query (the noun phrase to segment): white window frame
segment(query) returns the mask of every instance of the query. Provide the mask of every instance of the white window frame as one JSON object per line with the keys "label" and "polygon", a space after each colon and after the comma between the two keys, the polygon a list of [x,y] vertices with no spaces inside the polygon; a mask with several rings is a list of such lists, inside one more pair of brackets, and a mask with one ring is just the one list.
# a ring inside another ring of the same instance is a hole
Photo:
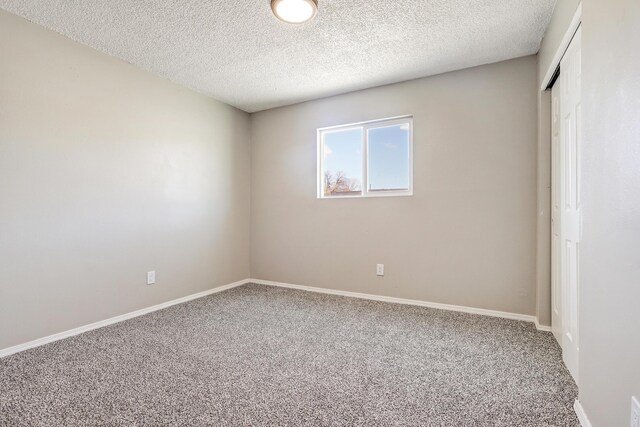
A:
{"label": "white window frame", "polygon": [[[406,115],[389,118],[380,119],[327,127],[317,129],[317,198],[322,199],[335,199],[358,198],[411,196],[413,195],[413,115]],[[398,124],[408,124],[409,128],[409,145],[408,160],[409,188],[406,190],[369,190],[369,179],[368,132],[370,129],[381,128],[400,125]],[[362,194],[358,195],[330,195],[326,196],[324,193],[324,149],[323,136],[328,133],[351,130],[353,129],[362,129],[362,140],[361,144],[362,154]]]}

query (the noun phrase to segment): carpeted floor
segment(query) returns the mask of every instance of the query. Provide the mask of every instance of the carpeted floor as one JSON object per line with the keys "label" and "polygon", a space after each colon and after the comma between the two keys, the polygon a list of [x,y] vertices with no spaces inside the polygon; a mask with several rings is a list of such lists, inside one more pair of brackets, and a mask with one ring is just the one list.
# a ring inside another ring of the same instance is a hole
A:
{"label": "carpeted floor", "polygon": [[0,359],[0,426],[206,426],[564,426],[579,426],[572,408],[578,390],[561,361],[560,351],[551,334],[538,331],[530,323],[423,308],[347,298],[250,284]]}

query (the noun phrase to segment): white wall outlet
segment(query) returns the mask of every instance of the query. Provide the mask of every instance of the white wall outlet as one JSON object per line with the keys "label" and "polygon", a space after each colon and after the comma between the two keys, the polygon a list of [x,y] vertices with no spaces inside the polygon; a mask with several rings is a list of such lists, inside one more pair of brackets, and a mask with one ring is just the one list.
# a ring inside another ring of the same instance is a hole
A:
{"label": "white wall outlet", "polygon": [[155,271],[151,271],[147,272],[147,285],[151,285],[156,283]]}
{"label": "white wall outlet", "polygon": [[384,264],[377,264],[376,271],[377,276],[384,276]]}
{"label": "white wall outlet", "polygon": [[636,397],[632,397],[631,412],[631,418],[630,423],[631,427],[640,427],[640,403]]}

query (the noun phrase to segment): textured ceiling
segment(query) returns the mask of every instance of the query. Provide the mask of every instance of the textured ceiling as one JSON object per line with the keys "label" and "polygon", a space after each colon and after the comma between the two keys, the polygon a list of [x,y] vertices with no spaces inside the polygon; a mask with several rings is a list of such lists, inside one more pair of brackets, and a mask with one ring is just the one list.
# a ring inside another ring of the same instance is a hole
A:
{"label": "textured ceiling", "polygon": [[92,47],[244,110],[252,112],[331,95],[435,74],[537,53],[556,0],[319,0],[319,12],[315,20],[299,26],[282,23],[271,14],[270,0],[128,0],[89,1],[84,0],[0,0],[0,7]]}

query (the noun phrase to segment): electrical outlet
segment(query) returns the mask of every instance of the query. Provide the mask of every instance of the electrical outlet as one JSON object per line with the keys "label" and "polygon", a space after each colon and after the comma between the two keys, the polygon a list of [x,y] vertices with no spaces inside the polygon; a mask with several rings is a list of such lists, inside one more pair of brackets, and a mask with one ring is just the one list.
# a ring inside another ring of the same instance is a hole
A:
{"label": "electrical outlet", "polygon": [[631,412],[631,419],[630,423],[631,427],[640,427],[640,403],[637,399],[636,397],[632,397]]}
{"label": "electrical outlet", "polygon": [[151,271],[147,272],[147,285],[151,285],[156,283],[155,271]]}
{"label": "electrical outlet", "polygon": [[384,264],[377,264],[376,271],[377,276],[384,276]]}

